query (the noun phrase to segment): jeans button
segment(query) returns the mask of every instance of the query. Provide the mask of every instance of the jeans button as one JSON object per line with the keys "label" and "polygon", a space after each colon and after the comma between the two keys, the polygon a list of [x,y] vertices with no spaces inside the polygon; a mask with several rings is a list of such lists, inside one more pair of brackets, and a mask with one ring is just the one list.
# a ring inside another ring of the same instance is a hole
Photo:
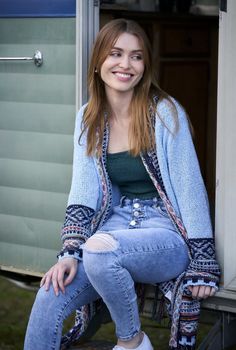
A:
{"label": "jeans button", "polygon": [[139,212],[138,211],[134,211],[133,214],[136,218],[137,217],[139,216]]}
{"label": "jeans button", "polygon": [[133,207],[136,209],[138,209],[140,206],[140,204],[138,203],[134,203]]}
{"label": "jeans button", "polygon": [[134,226],[138,223],[134,220],[131,220],[130,223],[131,226]]}

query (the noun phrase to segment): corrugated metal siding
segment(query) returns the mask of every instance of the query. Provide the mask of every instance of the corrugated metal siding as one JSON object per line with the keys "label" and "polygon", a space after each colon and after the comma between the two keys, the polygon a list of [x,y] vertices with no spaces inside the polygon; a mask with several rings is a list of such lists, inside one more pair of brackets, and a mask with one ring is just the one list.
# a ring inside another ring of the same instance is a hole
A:
{"label": "corrugated metal siding", "polygon": [[56,253],[60,248],[60,229],[63,221],[71,178],[71,171],[73,140],[73,133],[75,114],[75,19],[44,19],[0,19],[0,56],[32,56],[35,50],[39,49],[44,54],[44,63],[39,69],[31,62],[0,62],[0,237],[0,264],[37,272],[43,272],[56,261]]}

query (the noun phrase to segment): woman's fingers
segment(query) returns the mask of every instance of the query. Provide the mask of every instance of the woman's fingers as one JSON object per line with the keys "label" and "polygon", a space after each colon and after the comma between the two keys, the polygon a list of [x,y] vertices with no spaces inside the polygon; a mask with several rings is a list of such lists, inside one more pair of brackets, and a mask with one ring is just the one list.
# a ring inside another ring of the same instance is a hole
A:
{"label": "woman's fingers", "polygon": [[54,267],[54,265],[49,271],[45,273],[41,280],[40,285],[41,288],[44,284],[45,286],[46,281],[50,281],[51,279],[52,271]]}
{"label": "woman's fingers", "polygon": [[193,299],[205,299],[209,297],[209,296],[213,296],[215,293],[215,288],[207,286],[201,285],[203,286],[189,286],[189,290],[193,293],[192,294]]}
{"label": "woman's fingers", "polygon": [[205,287],[205,292],[203,296],[204,299],[208,298],[210,296],[211,290],[212,288],[208,286]]}
{"label": "woman's fingers", "polygon": [[40,286],[41,288],[44,284],[46,279],[46,273],[42,278],[40,282]]}
{"label": "woman's fingers", "polygon": [[[50,287],[51,282],[55,293],[58,297],[60,289],[64,294],[65,292],[65,286],[71,283],[76,274],[78,261],[73,258],[67,258],[62,260],[53,266],[43,277],[40,284],[40,287],[44,286],[45,290],[48,291]],[[65,273],[69,274],[68,275],[66,279],[64,281]]]}
{"label": "woman's fingers", "polygon": [[40,287],[44,286],[45,290],[48,291],[50,287],[51,282],[53,285],[54,290],[56,295],[58,295],[59,291],[57,280],[58,271],[57,270],[57,265],[54,265],[43,277],[40,284]]}
{"label": "woman's fingers", "polygon": [[70,271],[68,271],[69,273],[64,282],[65,287],[66,286],[71,283],[75,276],[77,269],[77,263],[76,265],[72,265],[70,269]]}
{"label": "woman's fingers", "polygon": [[210,296],[212,296],[216,293],[216,289],[212,287],[210,292]]}
{"label": "woman's fingers", "polygon": [[57,296],[59,295],[59,291],[58,280],[58,270],[56,268],[53,270],[52,279],[52,283],[55,294]]}
{"label": "woman's fingers", "polygon": [[198,292],[197,298],[200,299],[201,299],[205,298],[206,292],[206,288],[208,287],[204,286],[200,286]]}
{"label": "woman's fingers", "polygon": [[50,282],[51,284],[52,272],[53,271],[51,268],[45,275],[45,279],[44,284],[45,290],[47,291],[49,290]]}
{"label": "woman's fingers", "polygon": [[199,290],[200,286],[193,286],[192,291],[192,297],[195,299],[199,298],[198,297]]}
{"label": "woman's fingers", "polygon": [[64,292],[65,294],[65,286],[64,279],[65,271],[66,269],[62,266],[59,270],[58,268],[58,272],[57,279],[59,287],[63,294]]}

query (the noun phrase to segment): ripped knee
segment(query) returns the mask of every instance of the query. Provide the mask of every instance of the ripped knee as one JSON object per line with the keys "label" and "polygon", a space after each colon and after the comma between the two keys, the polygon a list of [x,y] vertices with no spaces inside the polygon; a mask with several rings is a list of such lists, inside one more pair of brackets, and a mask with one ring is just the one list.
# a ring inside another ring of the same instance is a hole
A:
{"label": "ripped knee", "polygon": [[109,233],[104,233],[100,232],[102,233],[97,233],[92,236],[88,239],[84,245],[84,248],[89,251],[95,251],[93,252],[102,251],[113,251],[117,249],[119,245],[118,241],[113,238]]}

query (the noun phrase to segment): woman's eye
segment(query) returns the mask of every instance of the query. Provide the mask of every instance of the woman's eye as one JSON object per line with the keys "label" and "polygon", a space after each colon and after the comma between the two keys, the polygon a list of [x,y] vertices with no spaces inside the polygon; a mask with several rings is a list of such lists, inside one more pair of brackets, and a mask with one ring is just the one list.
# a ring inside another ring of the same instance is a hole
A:
{"label": "woman's eye", "polygon": [[142,56],[140,55],[135,55],[131,57],[133,58],[131,59],[138,60],[142,60]]}
{"label": "woman's eye", "polygon": [[120,55],[120,52],[112,52],[111,51],[110,56],[115,57],[120,57],[121,53]]}
{"label": "woman's eye", "polygon": [[[110,54],[111,57],[115,57],[115,58],[123,56],[122,55],[122,53],[118,51],[112,51]],[[138,54],[137,54],[130,56],[132,60],[138,60],[136,61],[141,60],[143,59],[142,55]]]}

